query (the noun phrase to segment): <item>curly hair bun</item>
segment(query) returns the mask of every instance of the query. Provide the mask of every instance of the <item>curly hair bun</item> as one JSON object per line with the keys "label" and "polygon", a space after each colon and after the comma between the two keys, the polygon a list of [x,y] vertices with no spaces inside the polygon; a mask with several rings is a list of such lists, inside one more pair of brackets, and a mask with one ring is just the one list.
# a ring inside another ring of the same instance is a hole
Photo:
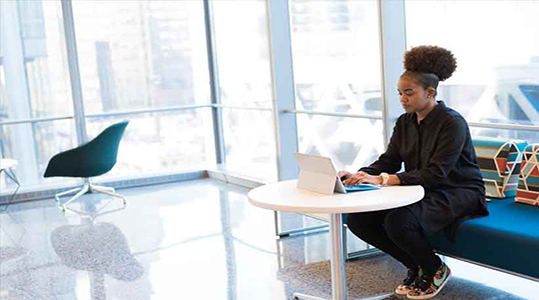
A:
{"label": "curly hair bun", "polygon": [[450,77],[456,69],[457,65],[456,60],[450,51],[437,46],[417,46],[419,47],[414,47],[405,53],[404,58],[404,68],[408,71],[423,73],[431,73],[436,74],[440,81],[443,81]]}

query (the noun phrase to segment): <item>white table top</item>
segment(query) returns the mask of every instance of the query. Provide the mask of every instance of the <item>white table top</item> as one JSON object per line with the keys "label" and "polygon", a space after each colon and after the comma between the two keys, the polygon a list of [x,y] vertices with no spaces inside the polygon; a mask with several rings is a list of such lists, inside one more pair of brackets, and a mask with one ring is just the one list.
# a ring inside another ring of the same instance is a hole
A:
{"label": "white table top", "polygon": [[384,187],[378,190],[364,191],[342,194],[324,195],[304,190],[300,190],[296,188],[296,180],[289,180],[265,185],[251,190],[248,194],[248,198],[251,204],[263,208],[280,211],[310,213],[345,213],[362,212],[382,210],[404,206],[414,203],[420,200],[424,197],[424,189],[420,186],[394,186]]}
{"label": "white table top", "polygon": [[18,165],[18,161],[14,159],[0,159],[0,168],[1,170],[6,169],[12,168]]}

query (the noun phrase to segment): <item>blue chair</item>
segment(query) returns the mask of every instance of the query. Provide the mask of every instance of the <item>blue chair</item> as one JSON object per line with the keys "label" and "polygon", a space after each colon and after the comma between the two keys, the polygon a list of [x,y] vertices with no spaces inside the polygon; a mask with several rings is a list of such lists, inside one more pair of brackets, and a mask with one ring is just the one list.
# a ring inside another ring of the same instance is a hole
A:
{"label": "blue chair", "polygon": [[[92,185],[90,178],[104,174],[111,170],[116,163],[119,145],[127,125],[130,121],[123,121],[110,126],[92,140],[76,148],[57,154],[51,158],[45,172],[44,177],[78,177],[85,178],[85,183],[83,187],[73,189],[56,194],[55,198],[59,208],[65,212],[68,204],[87,193],[97,192],[107,194],[122,199],[124,207],[126,203],[125,197],[115,193],[114,188]],[[60,197],[75,193],[71,199],[60,205]]]}

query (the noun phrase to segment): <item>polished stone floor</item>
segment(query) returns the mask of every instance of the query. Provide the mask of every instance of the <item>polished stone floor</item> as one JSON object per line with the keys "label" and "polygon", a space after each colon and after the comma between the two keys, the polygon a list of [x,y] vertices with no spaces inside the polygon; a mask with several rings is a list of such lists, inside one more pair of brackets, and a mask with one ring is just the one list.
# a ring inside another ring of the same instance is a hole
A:
{"label": "polished stone floor", "polygon": [[[246,197],[247,189],[208,179],[120,190],[128,199],[127,207],[123,207],[120,201],[99,195],[86,195],[83,202],[72,204],[71,209],[79,211],[65,214],[55,207],[53,199],[12,205],[0,216],[0,300],[101,299],[192,299],[231,300],[264,299],[272,300],[291,299],[294,291],[328,298],[331,290],[328,260],[329,252],[327,232],[294,235],[277,241],[275,237],[273,212],[249,205]],[[539,299],[539,283],[453,260],[446,259],[454,275],[437,299]],[[346,267],[349,299],[391,291],[404,275],[405,270],[391,258],[381,255],[347,262]],[[320,222],[297,214],[282,215],[283,228],[320,224]],[[360,241],[352,240],[348,246],[356,250],[366,246]]]}

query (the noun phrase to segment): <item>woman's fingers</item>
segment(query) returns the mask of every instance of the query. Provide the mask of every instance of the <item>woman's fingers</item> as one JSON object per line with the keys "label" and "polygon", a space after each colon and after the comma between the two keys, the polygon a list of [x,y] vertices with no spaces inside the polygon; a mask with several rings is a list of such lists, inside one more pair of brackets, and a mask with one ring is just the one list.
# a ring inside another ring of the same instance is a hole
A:
{"label": "woman's fingers", "polygon": [[378,176],[369,175],[368,173],[362,171],[355,174],[352,174],[344,171],[340,171],[338,176],[342,179],[341,172],[344,172],[349,176],[344,178],[346,179],[342,182],[347,186],[351,186],[363,183],[378,184],[379,184]]}
{"label": "woman's fingers", "polygon": [[359,180],[356,178],[350,178],[347,183],[345,182],[347,186],[353,186],[357,184]]}
{"label": "woman's fingers", "polygon": [[356,185],[364,181],[366,173],[356,173],[344,181],[345,185],[350,186]]}
{"label": "woman's fingers", "polygon": [[353,176],[354,174],[351,173],[346,171],[340,171],[338,174],[339,179],[344,182],[346,180]]}
{"label": "woman's fingers", "polygon": [[346,171],[339,171],[338,174],[339,178],[343,178],[344,176],[344,180],[345,179],[351,176],[352,174]]}

